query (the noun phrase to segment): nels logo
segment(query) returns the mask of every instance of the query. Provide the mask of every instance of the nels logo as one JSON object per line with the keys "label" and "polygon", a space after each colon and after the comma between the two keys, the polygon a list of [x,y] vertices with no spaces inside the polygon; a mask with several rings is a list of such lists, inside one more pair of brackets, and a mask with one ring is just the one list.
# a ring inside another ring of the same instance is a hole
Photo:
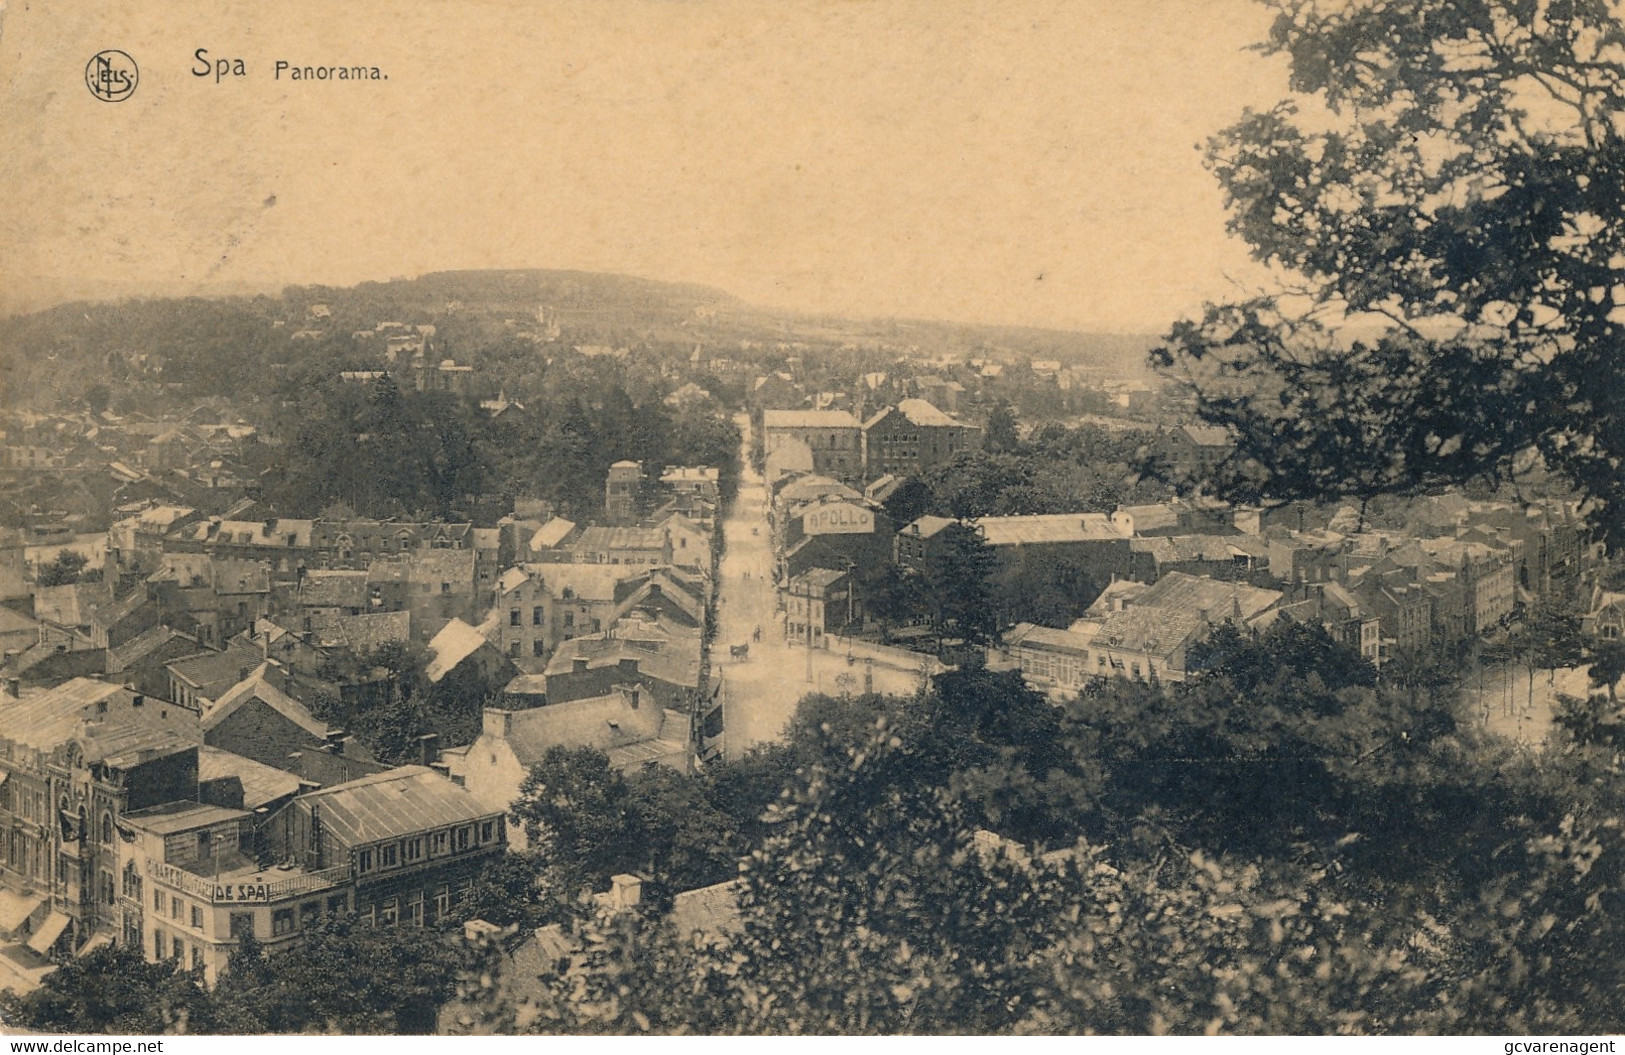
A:
{"label": "nels logo", "polygon": [[139,79],[139,73],[135,62],[131,56],[121,50],[109,49],[100,52],[91,59],[85,70],[85,77],[88,88],[95,97],[105,102],[120,102],[130,97],[135,90]]}

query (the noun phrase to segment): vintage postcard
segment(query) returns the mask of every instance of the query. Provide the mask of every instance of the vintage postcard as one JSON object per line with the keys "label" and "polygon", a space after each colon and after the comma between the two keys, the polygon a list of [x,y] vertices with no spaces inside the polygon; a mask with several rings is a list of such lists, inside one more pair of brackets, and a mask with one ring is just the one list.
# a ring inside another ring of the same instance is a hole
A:
{"label": "vintage postcard", "polygon": [[381,1035],[1505,1035],[1513,1051],[1613,1051],[1621,984],[1625,532],[1625,10],[1612,0],[448,0],[444,2],[0,2],[0,1028],[42,1036]]}

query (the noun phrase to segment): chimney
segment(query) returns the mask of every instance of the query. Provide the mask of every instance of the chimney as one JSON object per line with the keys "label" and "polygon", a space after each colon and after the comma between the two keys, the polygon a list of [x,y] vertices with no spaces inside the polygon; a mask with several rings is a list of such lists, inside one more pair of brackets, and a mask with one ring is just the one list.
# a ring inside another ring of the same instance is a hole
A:
{"label": "chimney", "polygon": [[579,655],[572,658],[572,672],[577,673],[585,672],[588,668],[589,664],[589,657]]}
{"label": "chimney", "polygon": [[438,746],[439,734],[432,732],[417,736],[419,764],[425,767],[432,766],[439,758]]}
{"label": "chimney", "polygon": [[639,671],[639,660],[635,658],[621,658],[618,662],[618,667],[621,673],[636,676]]}
{"label": "chimney", "polygon": [[635,875],[623,873],[611,876],[610,906],[614,909],[629,909],[637,906],[641,899],[641,879]]}
{"label": "chimney", "polygon": [[512,726],[512,712],[508,710],[495,708],[487,708],[483,710],[482,729],[482,734],[505,738],[511,736]]}

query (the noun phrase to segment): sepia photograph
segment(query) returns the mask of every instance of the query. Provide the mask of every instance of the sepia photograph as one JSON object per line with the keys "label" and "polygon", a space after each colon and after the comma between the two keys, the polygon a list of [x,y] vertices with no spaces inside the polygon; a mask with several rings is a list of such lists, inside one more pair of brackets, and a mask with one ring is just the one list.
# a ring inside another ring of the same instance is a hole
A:
{"label": "sepia photograph", "polygon": [[1609,1053],[1625,1018],[1625,0],[449,0],[438,2],[0,0],[0,1027],[13,1051],[157,1053],[187,1037],[420,1037],[487,1050],[506,1037],[1486,1037],[1483,1053]]}

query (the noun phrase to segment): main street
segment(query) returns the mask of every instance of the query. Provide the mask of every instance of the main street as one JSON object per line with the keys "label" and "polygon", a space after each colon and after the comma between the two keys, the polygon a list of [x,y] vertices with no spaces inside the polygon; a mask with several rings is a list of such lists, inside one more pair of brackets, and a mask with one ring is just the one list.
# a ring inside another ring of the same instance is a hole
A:
{"label": "main street", "polygon": [[[719,629],[712,650],[713,663],[724,678],[724,717],[727,758],[738,758],[756,744],[779,738],[803,695],[814,693],[864,692],[866,673],[872,669],[873,691],[900,694],[914,693],[920,682],[919,672],[878,665],[868,668],[862,663],[849,664],[845,656],[818,649],[809,650],[786,642],[772,577],[773,563],[766,482],[750,463],[751,434],[748,416],[740,415],[735,419],[741,426],[743,471],[738,495],[723,525],[725,553],[720,572],[718,621]],[[748,643],[749,658],[741,660],[730,658],[729,647]]]}

